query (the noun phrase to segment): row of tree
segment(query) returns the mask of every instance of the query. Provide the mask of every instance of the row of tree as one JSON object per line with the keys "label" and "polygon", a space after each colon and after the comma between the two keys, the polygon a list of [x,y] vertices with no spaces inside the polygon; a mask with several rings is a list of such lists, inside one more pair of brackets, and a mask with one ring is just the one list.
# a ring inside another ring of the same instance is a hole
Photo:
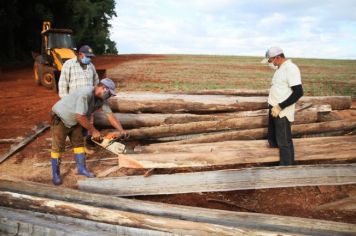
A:
{"label": "row of tree", "polygon": [[22,61],[31,58],[31,51],[40,51],[41,41],[40,33],[42,28],[42,21],[48,21],[52,22],[52,27],[57,28],[68,28],[73,30],[77,47],[83,44],[91,45],[97,54],[117,54],[117,50],[115,42],[110,39],[110,19],[116,16],[115,7],[115,0],[2,0],[0,3],[0,30],[1,34],[0,41],[1,48],[0,57],[0,64],[9,63],[15,61]]}

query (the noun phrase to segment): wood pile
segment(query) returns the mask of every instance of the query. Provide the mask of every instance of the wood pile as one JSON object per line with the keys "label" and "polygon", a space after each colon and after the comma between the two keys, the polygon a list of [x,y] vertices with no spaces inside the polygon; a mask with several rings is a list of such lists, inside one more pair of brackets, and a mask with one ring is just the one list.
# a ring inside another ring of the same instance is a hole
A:
{"label": "wood pile", "polygon": [[[7,180],[0,180],[0,233],[7,235],[355,235],[356,225],[322,220],[245,212],[237,212],[175,205],[124,198],[128,196],[235,191],[251,189],[286,188],[309,186],[340,185],[356,184],[356,137],[353,133],[356,129],[356,111],[351,109],[351,98],[343,96],[321,97],[303,97],[296,106],[296,118],[293,126],[296,166],[270,166],[279,162],[279,152],[277,148],[268,148],[266,138],[268,117],[266,91],[240,90],[211,90],[207,91],[194,91],[187,94],[121,93],[109,101],[111,107],[130,135],[129,141],[142,144],[135,147],[128,153],[118,155],[118,165],[97,174],[97,178],[78,180],[78,190],[61,188],[30,182]],[[350,197],[321,205],[316,210],[333,209],[337,208],[355,211],[355,197]],[[149,174],[132,176],[106,177],[123,167],[147,169]],[[95,126],[104,129],[111,129],[102,112],[95,115]],[[171,174],[152,174],[156,168],[171,168]],[[175,168],[190,168],[180,173],[174,173]],[[126,163],[137,163],[136,167],[131,166]]]}

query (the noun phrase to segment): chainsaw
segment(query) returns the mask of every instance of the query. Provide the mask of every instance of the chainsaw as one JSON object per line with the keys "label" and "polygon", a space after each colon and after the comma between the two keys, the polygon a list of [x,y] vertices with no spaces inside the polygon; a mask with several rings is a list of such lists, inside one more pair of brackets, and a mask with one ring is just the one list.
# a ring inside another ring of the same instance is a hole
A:
{"label": "chainsaw", "polygon": [[101,140],[91,139],[94,143],[115,154],[120,154],[127,153],[126,145],[122,142],[122,139],[118,138],[113,138],[103,137]]}

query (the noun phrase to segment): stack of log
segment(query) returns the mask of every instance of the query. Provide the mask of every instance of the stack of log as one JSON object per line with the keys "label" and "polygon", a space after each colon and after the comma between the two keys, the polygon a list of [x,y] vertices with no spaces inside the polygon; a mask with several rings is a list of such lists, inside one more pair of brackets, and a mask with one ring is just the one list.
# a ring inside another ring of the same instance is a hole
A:
{"label": "stack of log", "polygon": [[356,230],[356,225],[352,224],[321,220],[256,213],[227,211],[183,206],[115,197],[104,194],[88,193],[72,189],[60,188],[37,183],[5,180],[0,180],[0,235],[24,235],[28,236],[41,235],[102,235],[106,236],[123,235],[133,236],[140,235],[252,235],[353,235]]}
{"label": "stack of log", "polygon": [[[204,91],[196,92],[200,95],[182,94],[129,93],[121,93],[110,100],[110,105],[116,116],[127,130],[132,140],[151,140],[152,142],[173,141],[177,144],[212,142],[244,139],[251,140],[262,139],[266,137],[267,117],[267,97],[235,96],[230,94],[259,94],[263,92],[243,91],[233,92],[228,90],[226,95],[211,95],[213,91],[207,91],[208,95],[201,95]],[[337,115],[339,110],[351,109],[351,97],[341,96],[333,96],[331,97],[303,97],[298,103],[296,117],[293,128],[293,135],[297,137],[305,135],[324,134],[342,134],[356,129],[356,116],[345,119]],[[102,113],[97,113],[95,119],[96,126],[100,128],[110,128],[110,124]],[[219,94],[223,92],[218,90]]]}

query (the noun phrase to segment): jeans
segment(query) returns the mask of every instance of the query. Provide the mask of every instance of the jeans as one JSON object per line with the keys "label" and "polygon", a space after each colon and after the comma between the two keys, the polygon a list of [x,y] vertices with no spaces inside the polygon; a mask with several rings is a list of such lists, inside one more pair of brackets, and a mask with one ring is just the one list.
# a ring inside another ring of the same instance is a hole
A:
{"label": "jeans", "polygon": [[269,144],[271,148],[279,148],[280,165],[285,166],[294,164],[294,148],[292,138],[291,128],[291,124],[286,117],[281,118],[276,116],[276,118],[271,115],[271,109],[269,109],[268,135],[267,136]]}

